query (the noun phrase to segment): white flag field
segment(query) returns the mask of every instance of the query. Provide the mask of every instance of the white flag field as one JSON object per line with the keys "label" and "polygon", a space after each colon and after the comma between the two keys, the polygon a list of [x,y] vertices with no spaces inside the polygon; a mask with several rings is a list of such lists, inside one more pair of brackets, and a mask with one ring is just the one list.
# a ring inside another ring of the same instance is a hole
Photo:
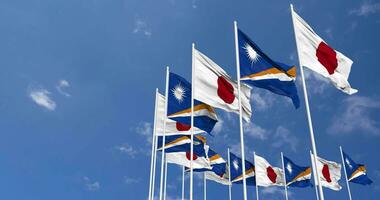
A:
{"label": "white flag field", "polygon": [[304,66],[316,72],[324,77],[329,79],[333,84],[336,88],[348,94],[353,94],[357,92],[357,90],[351,87],[348,81],[349,76],[353,62],[352,60],[341,53],[332,48],[320,37],[313,30],[296,12],[292,11],[293,21],[296,40],[299,55],[300,65]]}
{"label": "white flag field", "polygon": [[[339,185],[339,181],[341,178],[341,165],[338,163],[331,161],[326,160],[319,157],[317,157],[317,171],[319,174],[321,185],[330,189],[337,191],[341,190],[343,188]],[[311,158],[313,164],[314,163],[313,154],[311,154]]]}
{"label": "white flag field", "polygon": [[[238,84],[219,66],[209,58],[194,48],[194,72],[195,70],[194,87],[196,88],[194,94],[194,98],[207,104],[211,106],[225,110],[229,112],[234,112],[239,114],[238,89]],[[252,113],[251,109],[250,100],[251,89],[248,85],[241,83],[241,96],[242,110],[243,118],[248,122],[250,121],[251,113]]]}
{"label": "white flag field", "polygon": [[256,184],[259,186],[267,187],[272,186],[282,186],[285,184],[284,179],[284,174],[282,169],[280,168],[271,166],[267,160],[262,157],[255,155],[254,158],[255,165],[256,179]]}
{"label": "white flag field", "polygon": [[[156,108],[157,106],[156,113],[157,111],[156,126],[156,135],[159,136],[163,136],[164,128],[164,121],[166,118],[165,136],[176,135],[191,135],[191,126],[189,125],[183,124],[167,118],[165,115],[165,98],[162,94],[158,93],[157,98],[157,103]],[[204,133],[204,131],[203,131],[198,128],[194,127],[194,134]]]}

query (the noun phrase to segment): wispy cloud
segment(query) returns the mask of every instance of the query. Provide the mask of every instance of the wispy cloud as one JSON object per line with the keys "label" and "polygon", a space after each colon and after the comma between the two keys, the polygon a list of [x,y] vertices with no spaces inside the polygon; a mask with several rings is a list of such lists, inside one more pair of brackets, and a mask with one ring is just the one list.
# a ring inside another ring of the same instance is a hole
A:
{"label": "wispy cloud", "polygon": [[340,112],[337,112],[332,121],[331,124],[327,130],[328,133],[333,134],[343,134],[352,133],[354,130],[361,134],[366,133],[374,135],[380,135],[379,121],[373,119],[371,115],[376,110],[378,111],[380,108],[380,101],[368,97],[358,96],[351,96],[344,100],[344,106],[340,110]]}
{"label": "wispy cloud", "polygon": [[245,123],[244,126],[244,133],[254,138],[262,140],[265,140],[269,137],[267,136],[271,133],[269,131],[256,124],[252,123]]}
{"label": "wispy cloud", "polygon": [[136,184],[141,182],[141,178],[136,178],[128,177],[124,177],[124,182],[127,184]]}
{"label": "wispy cloud", "polygon": [[138,151],[133,148],[134,147],[128,144],[122,144],[124,145],[115,146],[115,149],[121,153],[125,154],[132,158],[136,158],[135,157],[138,152]]}
{"label": "wispy cloud", "polygon": [[285,147],[290,147],[292,151],[294,151],[295,153],[299,141],[297,137],[292,134],[291,134],[290,130],[282,126],[278,126],[276,130],[274,136],[275,139],[273,143],[272,142],[272,146],[276,148]]}
{"label": "wispy cloud", "polygon": [[[285,192],[283,188],[281,187],[282,188],[276,187],[266,187],[261,190],[260,189],[260,193],[264,195],[265,196],[279,196],[283,197],[285,194]],[[291,196],[292,194],[289,190],[288,192],[288,196]]]}
{"label": "wispy cloud", "polygon": [[380,11],[380,3],[373,3],[369,1],[363,1],[359,7],[360,8],[353,9],[349,11],[349,14],[353,14],[359,16],[367,16],[371,14],[374,14]]}
{"label": "wispy cloud", "polygon": [[39,89],[30,89],[29,93],[29,97],[38,105],[43,107],[51,111],[54,111],[56,108],[56,103],[51,99],[50,94],[51,94],[48,90],[41,88]]}
{"label": "wispy cloud", "polygon": [[85,185],[85,189],[89,191],[96,191],[100,189],[100,183],[97,181],[92,181],[89,177],[85,176],[84,178],[83,176],[83,180]]}
{"label": "wispy cloud", "polygon": [[135,34],[142,34],[147,37],[148,37],[148,38],[152,36],[152,33],[150,29],[145,21],[141,19],[136,19],[135,22],[134,28],[132,32]]}
{"label": "wispy cloud", "polygon": [[135,132],[141,135],[146,138],[146,139],[148,142],[148,144],[151,144],[152,140],[152,136],[153,132],[152,123],[146,122],[140,122],[138,126],[135,128]]}
{"label": "wispy cloud", "polygon": [[56,87],[57,91],[62,95],[68,97],[72,96],[71,95],[63,90],[65,90],[65,89],[70,87],[70,85],[68,81],[66,80],[60,80],[57,86]]}

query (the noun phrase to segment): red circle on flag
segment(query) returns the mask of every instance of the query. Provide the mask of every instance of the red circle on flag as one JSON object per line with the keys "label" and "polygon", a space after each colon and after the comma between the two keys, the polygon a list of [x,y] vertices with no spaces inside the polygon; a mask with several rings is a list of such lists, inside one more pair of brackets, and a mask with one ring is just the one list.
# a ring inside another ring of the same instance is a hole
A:
{"label": "red circle on flag", "polygon": [[217,93],[220,98],[226,103],[229,104],[233,103],[235,99],[234,90],[234,89],[231,83],[228,82],[224,77],[220,76],[217,81],[218,86]]}
{"label": "red circle on flag", "polygon": [[189,125],[178,122],[176,122],[176,129],[179,131],[187,131],[192,127]]}
{"label": "red circle on flag", "polygon": [[[186,152],[186,157],[189,161],[190,159],[191,152],[190,154],[190,152]],[[193,156],[192,160],[196,160],[198,157],[193,151]]]}
{"label": "red circle on flag", "polygon": [[276,183],[277,175],[271,166],[270,166],[266,168],[267,172],[267,176],[272,183]]}
{"label": "red circle on flag", "polygon": [[338,60],[337,62],[336,54],[335,50],[322,41],[318,46],[317,50],[316,51],[316,55],[318,59],[318,60],[326,69],[330,75],[334,73],[338,65]]}
{"label": "red circle on flag", "polygon": [[324,178],[325,178],[328,183],[332,182],[330,175],[329,168],[327,164],[324,164],[322,170],[322,174]]}

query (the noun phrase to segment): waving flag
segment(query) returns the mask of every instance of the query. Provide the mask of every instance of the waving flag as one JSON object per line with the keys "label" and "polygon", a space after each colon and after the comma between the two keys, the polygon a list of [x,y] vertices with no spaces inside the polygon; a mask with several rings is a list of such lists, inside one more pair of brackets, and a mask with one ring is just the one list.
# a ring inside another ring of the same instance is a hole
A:
{"label": "waving flag", "polygon": [[[163,124],[165,119],[166,119],[165,136],[178,135],[190,135],[191,133],[190,129],[190,125],[182,124],[184,123],[173,121],[175,120],[168,119],[165,115],[165,98],[162,94],[158,94],[157,108],[156,129],[156,135],[158,136],[162,136],[163,134]],[[194,130],[194,134],[204,133],[204,131],[200,130],[201,129],[195,127]]]}
{"label": "waving flag", "polygon": [[292,11],[293,20],[294,28],[299,56],[300,63],[304,66],[329,79],[334,85],[338,89],[348,94],[353,94],[357,92],[357,90],[352,88],[351,87],[348,81],[349,76],[353,62],[353,61],[341,53],[337,51],[331,47],[320,37],[313,30],[296,12]]}
{"label": "waving flag", "polygon": [[[168,149],[165,149],[166,157],[168,163],[178,164],[179,165],[187,167],[190,167],[191,149],[191,145],[189,143],[181,145],[175,146],[174,146]],[[206,168],[211,169],[207,155],[208,146],[202,143],[200,144],[194,144],[193,147],[193,156],[192,154],[193,162],[193,169],[200,169]]]}
{"label": "waving flag", "polygon": [[292,99],[293,104],[297,108],[299,107],[300,103],[295,83],[296,73],[296,66],[290,66],[274,61],[265,54],[254,42],[249,39],[249,37],[240,30],[238,30],[238,40],[239,50],[240,66],[241,80],[253,86],[266,89],[276,94],[286,96]]}
{"label": "waving flag", "polygon": [[[191,124],[191,84],[183,78],[173,73],[169,73],[169,90],[167,114],[169,118],[173,120],[187,125]],[[210,133],[215,125],[217,121],[217,117],[215,112],[213,108],[206,104],[196,100],[194,100],[194,126],[206,132]]]}
{"label": "waving flag", "polygon": [[358,164],[351,159],[344,151],[343,153],[343,157],[346,170],[347,174],[346,175],[349,182],[355,183],[363,185],[368,185],[372,183],[372,180],[369,179],[367,175],[365,166],[361,164]]}
{"label": "waving flag", "polygon": [[[229,170],[231,170],[231,182],[233,183],[242,184],[243,180],[242,165],[242,159],[238,157],[234,154],[230,152],[230,163]],[[249,185],[254,185],[256,184],[255,177],[255,169],[254,165],[250,162],[246,160],[245,162],[245,166],[246,172],[245,171],[246,184]]]}
{"label": "waving flag", "polygon": [[[217,108],[223,109],[229,112],[234,112],[239,114],[238,89],[238,84],[219,66],[209,58],[194,48],[194,66],[195,70],[194,85],[196,89],[194,93],[194,98],[205,103]],[[249,121],[251,116],[250,93],[251,88],[243,83],[241,86],[241,94],[243,117],[246,121]]]}
{"label": "waving flag", "polygon": [[284,156],[284,160],[285,174],[287,186],[294,187],[303,187],[312,186],[311,181],[311,167],[302,167],[297,165],[288,158]]}
{"label": "waving flag", "polygon": [[254,159],[256,168],[256,177],[257,185],[260,186],[266,187],[271,186],[282,186],[284,185],[284,181],[283,170],[280,168],[271,166],[267,160],[262,157],[255,155]]}
{"label": "waving flag", "polygon": [[[330,189],[337,191],[341,190],[343,188],[339,185],[339,181],[341,178],[341,165],[335,162],[326,160],[319,157],[317,157],[317,162],[316,167],[317,165],[317,171],[319,174],[321,185]],[[313,163],[314,163],[313,154],[311,154],[311,158]]]}
{"label": "waving flag", "polygon": [[[168,136],[165,136],[165,150],[166,150],[175,146],[191,143],[191,136],[187,135],[172,135]],[[194,145],[203,144],[205,143],[206,139],[203,137],[199,135],[195,135],[197,136],[194,136]],[[158,143],[157,150],[160,151],[162,150],[162,144],[163,136],[158,136]]]}

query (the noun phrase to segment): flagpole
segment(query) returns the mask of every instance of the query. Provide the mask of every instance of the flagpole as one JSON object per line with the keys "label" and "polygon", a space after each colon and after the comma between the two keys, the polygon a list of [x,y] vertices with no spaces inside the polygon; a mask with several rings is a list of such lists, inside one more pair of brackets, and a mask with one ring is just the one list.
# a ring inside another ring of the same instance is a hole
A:
{"label": "flagpole", "polygon": [[184,200],[184,196],[185,188],[184,186],[185,182],[185,166],[182,166],[182,200]]}
{"label": "flagpole", "polygon": [[236,65],[237,71],[238,93],[239,111],[239,115],[240,135],[241,150],[242,162],[242,168],[243,188],[243,192],[244,200],[247,200],[247,191],[246,180],[245,161],[244,141],[243,125],[242,116],[241,91],[240,74],[239,48],[238,47],[237,22],[235,21],[234,21],[234,25],[235,43]]}
{"label": "flagpole", "polygon": [[190,156],[190,196],[190,200],[193,200],[193,149],[194,129],[194,89],[195,91],[194,82],[195,75],[194,64],[194,55],[195,45],[196,44],[192,43],[192,72],[191,85],[192,83],[191,92],[191,142],[190,147],[191,145]]}
{"label": "flagpole", "polygon": [[283,152],[281,152],[282,165],[283,171],[284,181],[285,195],[286,200],[288,200],[287,184],[286,179],[286,174],[285,170],[284,161]]}
{"label": "flagpole", "polygon": [[256,154],[254,151],[254,159],[255,171],[254,169],[255,173],[255,180],[256,184],[255,182],[256,192],[256,200],[259,200],[259,193],[258,188],[259,190],[257,181],[256,166],[257,166],[256,163]]}
{"label": "flagpole", "polygon": [[[306,108],[307,115],[309,128],[310,135],[313,153],[315,169],[317,169],[316,165],[317,161],[317,152],[314,135],[312,122],[310,110],[309,105],[308,95],[306,86],[303,68],[303,66],[300,59],[299,45],[298,45],[295,27],[293,12],[294,12],[292,3],[290,6],[292,14],[291,13],[293,24],[294,32],[297,49],[298,57],[300,68],[301,73],[304,96]],[[320,183],[320,177],[319,173],[316,173],[317,177],[318,186],[320,199],[324,200],[324,198],[322,186]]]}
{"label": "flagpole", "polygon": [[312,154],[311,149],[309,152],[311,161],[312,163],[312,169],[314,182],[314,186],[316,195],[316,199],[319,200],[318,190],[316,177],[316,173],[317,171],[314,167],[314,163]]}
{"label": "flagpole", "polygon": [[166,124],[167,110],[168,100],[168,96],[169,78],[169,66],[167,66],[166,71],[166,77],[165,96],[165,108],[164,115],[165,117],[163,125],[163,133],[162,138],[163,136],[162,142],[162,146],[161,163],[161,167],[160,184],[160,191],[159,200],[163,200],[162,198],[164,173],[165,149],[165,140]]}
{"label": "flagpole", "polygon": [[165,157],[165,171],[164,186],[164,198],[163,196],[164,200],[166,200],[167,194],[166,196],[167,186],[167,170],[168,162],[167,164],[166,154]]}
{"label": "flagpole", "polygon": [[152,189],[154,186],[152,182],[153,178],[153,166],[155,150],[154,148],[155,146],[156,126],[157,110],[157,108],[158,92],[158,88],[156,88],[155,95],[155,100],[154,117],[153,128],[152,137],[151,162],[150,171],[149,188],[149,195],[148,199],[152,200]]}
{"label": "flagpole", "polygon": [[231,175],[231,171],[230,156],[230,150],[228,147],[228,164],[229,180],[229,200],[232,200],[232,190],[231,192],[232,188]]}
{"label": "flagpole", "polygon": [[204,180],[203,179],[204,182],[204,200],[207,200],[207,183],[206,176],[206,172],[203,173],[204,177],[203,176]]}
{"label": "flagpole", "polygon": [[346,168],[345,166],[345,162],[344,160],[342,147],[340,145],[340,151],[342,162],[343,168],[344,170],[346,183],[348,191],[349,199],[352,200],[352,198],[350,188],[348,179],[347,174]]}
{"label": "flagpole", "polygon": [[152,186],[151,200],[155,199],[154,198],[155,190],[155,184],[156,170],[157,154],[157,150],[158,140],[157,135],[155,132],[154,141],[155,145],[154,146],[154,154],[153,169]]}

